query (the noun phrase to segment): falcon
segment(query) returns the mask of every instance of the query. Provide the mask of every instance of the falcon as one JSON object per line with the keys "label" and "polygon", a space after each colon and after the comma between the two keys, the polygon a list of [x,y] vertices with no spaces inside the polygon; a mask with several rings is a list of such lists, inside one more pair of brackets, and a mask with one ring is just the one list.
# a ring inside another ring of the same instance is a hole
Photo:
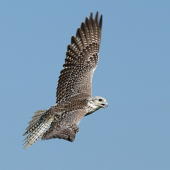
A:
{"label": "falcon", "polygon": [[22,135],[28,135],[25,139],[24,148],[28,148],[38,140],[42,136],[41,140],[45,140],[49,139],[54,138],[64,139],[68,141],[73,142],[77,133],[80,131],[78,126],[80,122],[83,117],[91,114],[97,110],[101,108],[106,108],[108,104],[105,98],[97,96],[98,97],[92,97],[91,91],[92,87],[92,80],[93,74],[97,66],[98,62],[98,54],[101,40],[102,24],[102,14],[98,20],[98,13],[97,11],[94,20],[93,17],[93,13],[91,13],[89,18],[86,17],[85,22],[81,22],[81,27],[77,29],[76,36],[71,36],[71,45],[68,45],[66,55],[64,67],[60,73],[56,95],[56,104],[51,107],[47,110],[40,110],[36,111],[26,130],[26,132]]}

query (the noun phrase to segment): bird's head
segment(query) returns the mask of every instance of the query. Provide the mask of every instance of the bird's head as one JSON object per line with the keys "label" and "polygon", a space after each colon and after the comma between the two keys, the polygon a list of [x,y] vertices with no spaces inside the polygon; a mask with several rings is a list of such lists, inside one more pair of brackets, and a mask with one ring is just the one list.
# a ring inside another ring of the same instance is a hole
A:
{"label": "bird's head", "polygon": [[105,98],[98,96],[94,97],[93,96],[90,100],[91,105],[92,104],[99,109],[100,108],[104,108],[108,107],[108,104]]}

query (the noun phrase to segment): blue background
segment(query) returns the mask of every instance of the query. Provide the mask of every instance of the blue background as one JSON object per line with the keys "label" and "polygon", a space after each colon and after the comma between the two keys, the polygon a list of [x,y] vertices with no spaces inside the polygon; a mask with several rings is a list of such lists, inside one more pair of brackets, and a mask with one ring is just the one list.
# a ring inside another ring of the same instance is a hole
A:
{"label": "blue background", "polygon": [[[88,169],[127,170],[170,170],[170,1],[166,0],[145,0],[141,1],[133,0],[115,0],[111,1],[92,0],[56,1],[52,0],[6,1],[2,0],[0,3],[0,104],[1,108],[0,125],[0,169],[10,170],[13,169],[21,170],[40,169],[84,170]],[[59,73],[64,63],[65,53],[68,45],[71,39],[71,35],[75,35],[77,29],[86,16],[89,16],[91,11],[95,12],[98,10],[103,16],[103,27],[102,38],[99,56],[99,63],[93,78],[93,96],[101,96],[107,99],[109,106],[107,109],[101,109],[93,114],[84,118],[80,124],[80,131],[77,135],[75,141],[72,143],[62,140],[56,139],[45,141],[38,141],[27,150],[23,149],[22,145],[24,137],[22,136],[28,123],[36,110],[42,109],[46,109],[55,104],[55,96]]]}

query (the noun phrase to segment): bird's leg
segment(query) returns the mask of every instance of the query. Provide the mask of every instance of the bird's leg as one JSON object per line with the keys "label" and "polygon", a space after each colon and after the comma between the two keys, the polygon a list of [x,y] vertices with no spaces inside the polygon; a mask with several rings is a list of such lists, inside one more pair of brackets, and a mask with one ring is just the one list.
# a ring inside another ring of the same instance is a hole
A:
{"label": "bird's leg", "polygon": [[75,133],[78,133],[79,132],[79,128],[75,123],[74,125],[73,123],[72,128]]}

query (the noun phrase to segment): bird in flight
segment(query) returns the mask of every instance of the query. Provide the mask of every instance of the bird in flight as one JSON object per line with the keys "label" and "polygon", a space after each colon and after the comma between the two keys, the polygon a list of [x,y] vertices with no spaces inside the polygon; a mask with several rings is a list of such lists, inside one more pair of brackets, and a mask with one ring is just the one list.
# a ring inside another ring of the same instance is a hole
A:
{"label": "bird in flight", "polygon": [[71,36],[71,45],[68,45],[66,55],[64,67],[60,73],[56,95],[56,104],[51,107],[47,110],[40,110],[36,111],[26,130],[26,132],[22,135],[28,135],[25,139],[24,148],[28,148],[38,140],[42,136],[41,140],[45,140],[49,139],[54,138],[64,139],[68,141],[73,142],[75,138],[77,132],[79,132],[79,128],[78,126],[82,118],[92,113],[101,108],[106,108],[108,104],[105,98],[97,96],[98,97],[92,97],[91,91],[92,85],[92,80],[93,74],[97,66],[98,62],[98,54],[101,40],[102,24],[102,14],[98,20],[98,11],[93,20],[93,13],[91,13],[89,18],[86,17],[85,22],[81,22],[81,27],[77,29],[76,37]]}

